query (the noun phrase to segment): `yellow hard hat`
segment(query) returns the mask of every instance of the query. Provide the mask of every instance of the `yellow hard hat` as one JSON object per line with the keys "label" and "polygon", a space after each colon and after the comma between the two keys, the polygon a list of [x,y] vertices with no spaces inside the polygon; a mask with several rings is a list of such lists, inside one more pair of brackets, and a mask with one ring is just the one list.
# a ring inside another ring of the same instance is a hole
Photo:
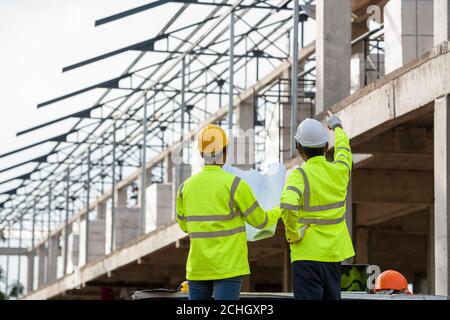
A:
{"label": "yellow hard hat", "polygon": [[183,281],[178,288],[178,291],[183,293],[187,293],[188,291],[188,281]]}
{"label": "yellow hard hat", "polygon": [[209,155],[216,155],[220,153],[228,144],[228,138],[225,131],[219,126],[210,124],[202,129],[198,136],[198,150],[202,153]]}

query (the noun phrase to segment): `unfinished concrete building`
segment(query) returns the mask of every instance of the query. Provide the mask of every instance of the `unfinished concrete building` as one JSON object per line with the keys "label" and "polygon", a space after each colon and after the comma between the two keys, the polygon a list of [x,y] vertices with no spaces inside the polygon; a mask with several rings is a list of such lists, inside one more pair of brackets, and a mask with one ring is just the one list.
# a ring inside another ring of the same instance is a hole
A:
{"label": "unfinished concrete building", "polygon": [[[204,18],[193,24],[182,19],[184,14],[199,7],[192,3],[176,4],[175,14],[154,38],[64,68],[68,71],[128,50],[139,50],[139,56],[120,76],[86,89],[102,89],[102,95],[90,109],[68,115],[80,121],[65,134],[47,139],[55,145],[51,152],[28,161],[36,164],[34,171],[11,178],[8,182],[18,184],[1,194],[0,223],[6,237],[2,251],[9,259],[27,256],[27,279],[25,299],[100,299],[102,290],[111,290],[116,298],[129,298],[130,291],[147,288],[176,288],[184,279],[189,240],[175,222],[174,197],[179,184],[199,168],[199,164],[192,161],[195,151],[193,138],[204,124],[217,123],[238,129],[255,129],[243,168],[264,168],[265,161],[284,162],[290,170],[301,164],[292,149],[292,129],[307,116],[323,120],[326,109],[335,112],[342,119],[355,155],[347,217],[356,253],[352,263],[378,265],[382,270],[393,269],[403,272],[417,293],[449,295],[449,161],[450,47],[450,0],[322,0],[293,2],[248,0],[232,2],[222,1],[206,6]],[[276,237],[248,244],[252,275],[245,278],[243,292],[287,292],[291,291],[289,249],[284,237],[283,225],[279,222]],[[31,236],[16,246],[8,242],[8,236],[26,229]],[[99,25],[123,18],[132,19],[130,11],[96,21]],[[83,133],[77,133],[95,114],[102,119]],[[150,65],[144,56],[160,53],[158,64]],[[63,103],[79,91],[41,104]],[[128,79],[137,76],[143,82],[130,88]],[[313,42],[305,43],[305,31],[314,31]],[[120,86],[128,89],[126,97],[117,93]],[[186,159],[183,164],[173,164],[176,157]],[[21,133],[25,134],[44,126],[38,125]],[[55,158],[62,149],[67,156]],[[6,170],[16,170],[17,164]]]}

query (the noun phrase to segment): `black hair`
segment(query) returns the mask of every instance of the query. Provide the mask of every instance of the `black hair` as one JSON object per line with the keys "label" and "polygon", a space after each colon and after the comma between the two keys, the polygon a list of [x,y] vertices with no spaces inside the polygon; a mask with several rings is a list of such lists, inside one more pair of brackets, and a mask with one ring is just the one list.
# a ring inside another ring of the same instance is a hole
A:
{"label": "black hair", "polygon": [[205,164],[209,164],[209,165],[218,163],[223,164],[223,157],[226,153],[227,149],[227,147],[224,147],[221,151],[216,154],[214,152],[211,154],[207,155],[202,152],[200,153],[202,158],[205,160]]}
{"label": "black hair", "polygon": [[314,148],[300,146],[301,149],[305,154],[308,158],[312,158],[318,156],[322,156],[325,154],[326,150],[326,146],[322,147]]}

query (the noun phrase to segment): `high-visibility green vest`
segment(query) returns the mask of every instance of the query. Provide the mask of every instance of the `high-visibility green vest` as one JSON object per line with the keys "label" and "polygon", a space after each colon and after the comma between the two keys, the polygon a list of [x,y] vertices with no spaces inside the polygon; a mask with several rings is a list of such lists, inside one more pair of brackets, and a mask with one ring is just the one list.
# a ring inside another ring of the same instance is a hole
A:
{"label": "high-visibility green vest", "polygon": [[220,166],[207,165],[200,172],[186,180],[179,188],[176,201],[177,221],[183,231],[189,233],[190,241],[190,247],[186,269],[186,279],[191,280],[216,280],[249,274],[248,254],[245,227],[245,221],[257,228],[261,229],[270,226],[276,222],[280,215],[280,209],[266,212],[259,206],[251,189],[246,182],[232,174],[222,170]]}
{"label": "high-visibility green vest", "polygon": [[350,179],[352,164],[352,155],[347,134],[339,126],[335,130],[335,162],[328,162],[324,156],[311,157],[301,168],[294,169],[288,178],[281,200],[282,216],[285,225],[287,241],[291,243],[291,261],[305,260],[327,262],[339,262],[354,256],[354,250],[345,220],[346,212],[346,199],[348,184]]}

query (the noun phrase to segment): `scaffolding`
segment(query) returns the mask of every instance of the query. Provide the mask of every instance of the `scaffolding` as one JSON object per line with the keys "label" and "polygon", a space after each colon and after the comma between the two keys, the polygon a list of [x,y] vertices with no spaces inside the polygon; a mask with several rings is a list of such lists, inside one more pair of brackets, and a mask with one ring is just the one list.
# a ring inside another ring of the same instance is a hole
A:
{"label": "scaffolding", "polygon": [[[253,93],[255,136],[255,167],[262,168],[270,126],[276,123],[280,135],[288,118],[291,139],[296,126],[297,108],[285,106],[305,104],[311,115],[315,115],[315,60],[313,44],[305,45],[305,25],[309,19],[315,19],[314,0],[289,1],[263,0],[214,1],[186,0],[160,0],[130,10],[97,20],[96,27],[146,11],[165,5],[173,5],[174,13],[152,38],[64,67],[62,72],[68,72],[129,51],[137,51],[137,57],[118,76],[41,103],[36,107],[45,108],[50,105],[61,108],[74,97],[93,91],[100,96],[88,107],[18,132],[19,137],[72,119],[73,123],[65,132],[0,155],[2,159],[33,148],[39,155],[0,169],[0,173],[12,173],[11,177],[0,182],[0,229],[7,240],[6,247],[33,248],[50,239],[53,234],[62,232],[61,244],[64,248],[63,275],[67,268],[68,224],[79,218],[86,220],[85,233],[88,240],[89,221],[95,218],[95,204],[104,200],[111,211],[113,229],[117,190],[127,188],[127,201],[141,208],[141,233],[144,233],[145,186],[151,183],[162,183],[168,170],[165,159],[181,148],[183,159],[189,164],[193,139],[198,129],[206,123],[214,122],[227,127],[231,131],[237,125],[233,115],[236,97],[249,90],[266,74],[282,63],[289,63],[292,76],[281,77]],[[382,40],[383,26],[352,41],[354,45],[365,43],[365,56],[382,53]],[[282,145],[280,136],[278,145],[272,146],[279,160],[283,161],[283,153],[294,153],[293,145]],[[32,165],[32,169],[25,173],[13,174],[22,168]],[[379,70],[379,58],[367,68]],[[51,150],[42,153],[43,145]],[[308,51],[307,55],[300,57],[301,51]],[[289,116],[282,112],[287,108],[290,112]],[[115,250],[112,240],[109,249]],[[85,255],[89,251],[86,240]],[[18,279],[21,273],[19,262]]]}

